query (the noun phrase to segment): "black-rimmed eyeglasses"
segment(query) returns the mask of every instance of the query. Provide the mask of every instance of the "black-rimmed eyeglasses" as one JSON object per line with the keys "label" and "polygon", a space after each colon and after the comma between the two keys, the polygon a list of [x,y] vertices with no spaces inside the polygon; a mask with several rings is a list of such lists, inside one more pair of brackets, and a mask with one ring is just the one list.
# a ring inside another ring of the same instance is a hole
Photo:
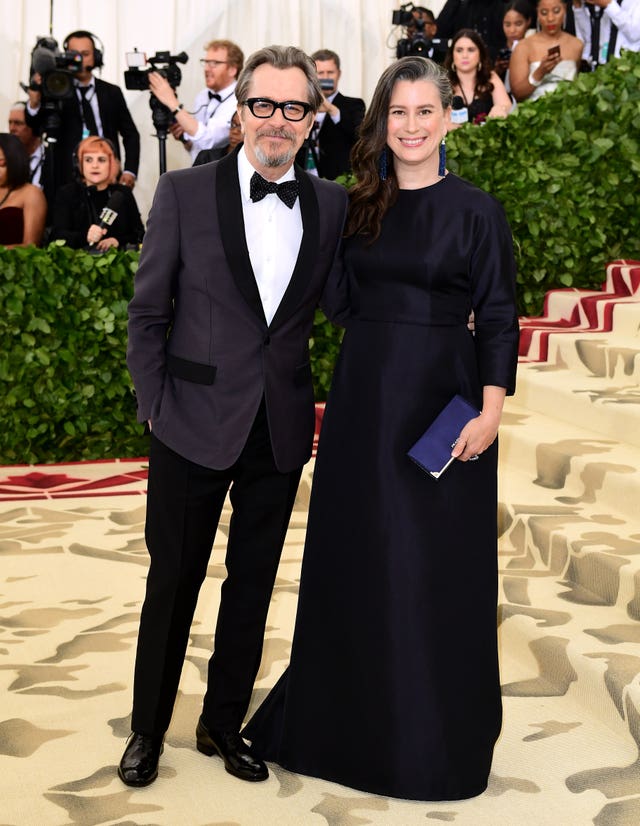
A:
{"label": "black-rimmed eyeglasses", "polygon": [[281,102],[277,102],[267,98],[251,98],[244,101],[242,105],[246,105],[254,116],[260,118],[268,118],[272,116],[277,108],[282,111],[284,118],[290,121],[300,121],[312,110],[312,106],[308,103],[294,100]]}

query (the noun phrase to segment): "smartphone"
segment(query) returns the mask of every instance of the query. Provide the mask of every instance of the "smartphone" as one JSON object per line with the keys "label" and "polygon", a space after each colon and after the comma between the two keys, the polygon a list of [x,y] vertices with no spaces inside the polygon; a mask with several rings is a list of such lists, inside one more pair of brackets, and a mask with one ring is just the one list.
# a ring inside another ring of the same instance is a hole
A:
{"label": "smartphone", "polygon": [[503,48],[499,50],[498,57],[501,60],[509,60],[511,56],[511,50],[507,48]]}
{"label": "smartphone", "polygon": [[560,56],[560,45],[556,45],[548,49],[548,56],[551,57]]}

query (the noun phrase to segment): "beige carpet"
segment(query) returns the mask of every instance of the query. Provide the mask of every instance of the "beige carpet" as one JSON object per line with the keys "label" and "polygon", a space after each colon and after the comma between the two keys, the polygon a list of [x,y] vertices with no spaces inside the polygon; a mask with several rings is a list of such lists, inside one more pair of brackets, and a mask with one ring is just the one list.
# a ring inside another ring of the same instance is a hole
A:
{"label": "beige carpet", "polygon": [[[546,353],[524,353],[517,396],[508,403],[502,432],[500,477],[501,565],[500,636],[505,718],[487,793],[466,802],[418,803],[381,798],[287,772],[274,765],[267,783],[247,784],[226,775],[220,760],[198,754],[194,742],[220,588],[224,575],[225,513],[197,611],[180,692],[156,784],[138,791],[124,787],[114,772],[128,733],[135,642],[147,561],[143,537],[145,470],[144,461],[0,469],[0,826],[112,825],[216,826],[340,826],[447,823],[469,826],[637,826],[640,819],[640,356],[640,302],[618,299],[604,330],[569,327],[548,337]],[[257,705],[285,667],[289,654],[312,464],[304,474],[271,606],[263,663],[253,699]]]}

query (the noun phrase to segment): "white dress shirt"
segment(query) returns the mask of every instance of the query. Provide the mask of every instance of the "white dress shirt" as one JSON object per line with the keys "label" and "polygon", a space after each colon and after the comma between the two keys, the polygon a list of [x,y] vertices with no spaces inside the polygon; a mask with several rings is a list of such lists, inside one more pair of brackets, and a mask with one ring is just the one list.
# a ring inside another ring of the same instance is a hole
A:
{"label": "white dress shirt", "polygon": [[[270,324],[289,284],[298,256],[303,234],[303,228],[299,197],[291,209],[284,204],[276,193],[270,194],[256,203],[250,199],[250,180],[255,170],[247,157],[243,146],[238,153],[238,168],[246,241],[266,320]],[[293,165],[276,183],[295,180]]]}
{"label": "white dress shirt", "polygon": [[193,161],[201,150],[228,146],[229,140],[229,133],[232,116],[237,107],[235,92],[236,81],[218,93],[221,97],[220,101],[210,97],[208,88],[201,91],[196,97],[194,104],[194,116],[199,122],[198,128],[194,136],[184,135],[191,143],[190,155]]}
{"label": "white dress shirt", "polygon": [[[582,56],[585,61],[592,65],[592,17],[588,5],[583,1],[582,6],[573,8],[574,19],[575,23],[576,35],[584,43]],[[598,55],[598,65],[607,63],[611,24],[610,18],[603,13],[600,19],[600,31]],[[593,7],[597,10],[599,7]]]}
{"label": "white dress shirt", "polygon": [[35,150],[30,156],[29,160],[30,172],[30,182],[42,189],[43,187],[42,174],[41,176],[45,150],[43,143],[39,143]]}
{"label": "white dress shirt", "polygon": [[623,0],[622,5],[615,0],[605,7],[604,12],[617,27],[618,31],[614,56],[619,57],[621,49],[633,51],[640,51],[640,0]]}
{"label": "white dress shirt", "polygon": [[[81,115],[82,117],[82,95],[80,89],[87,88],[86,100],[89,104],[94,115],[99,136],[103,136],[104,134],[96,92],[95,82],[92,78],[88,84],[81,84],[74,80],[75,91]],[[88,137],[88,133],[83,132],[83,138]],[[84,125],[84,119],[83,117],[83,127]]]}

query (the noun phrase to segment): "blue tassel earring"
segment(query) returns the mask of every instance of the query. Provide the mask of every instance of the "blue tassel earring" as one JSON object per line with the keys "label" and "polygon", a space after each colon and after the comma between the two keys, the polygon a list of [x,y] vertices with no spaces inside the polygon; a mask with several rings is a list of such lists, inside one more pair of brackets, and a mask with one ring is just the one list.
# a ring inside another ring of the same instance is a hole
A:
{"label": "blue tassel earring", "polygon": [[445,139],[443,136],[439,149],[439,159],[438,176],[441,177],[445,176],[446,158],[446,150]]}
{"label": "blue tassel earring", "polygon": [[380,180],[385,181],[387,178],[387,150],[385,145],[382,151],[379,160],[378,168]]}

